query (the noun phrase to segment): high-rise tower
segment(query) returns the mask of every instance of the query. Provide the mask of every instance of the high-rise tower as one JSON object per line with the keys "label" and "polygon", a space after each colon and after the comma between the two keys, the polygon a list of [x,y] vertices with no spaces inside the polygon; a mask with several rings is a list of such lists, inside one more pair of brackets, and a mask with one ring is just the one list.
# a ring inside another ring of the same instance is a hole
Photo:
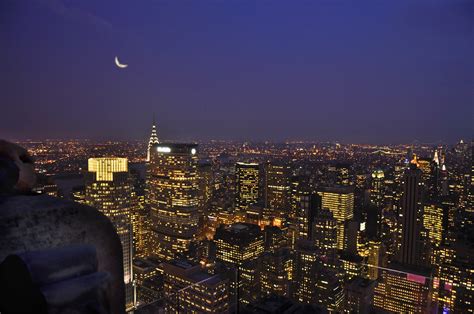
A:
{"label": "high-rise tower", "polygon": [[290,166],[284,163],[271,162],[266,165],[266,177],[265,202],[265,206],[273,210],[283,210],[289,213],[290,184],[290,180],[291,170]]}
{"label": "high-rise tower", "polygon": [[375,205],[376,207],[380,209],[383,205],[385,192],[384,189],[384,172],[381,170],[376,170],[372,172],[371,176],[370,199],[371,203]]}
{"label": "high-rise tower", "polygon": [[132,246],[133,240],[131,214],[134,203],[132,199],[133,190],[128,169],[128,160],[125,158],[90,158],[88,161],[88,171],[85,176],[86,189],[85,192],[85,203],[97,209],[110,219],[116,229],[121,241],[123,252],[124,279],[126,290],[126,305],[130,310],[134,305],[134,299],[132,267]]}
{"label": "high-rise tower", "polygon": [[400,262],[409,265],[420,265],[422,256],[422,247],[421,230],[422,226],[421,215],[421,201],[422,185],[422,171],[415,166],[417,165],[412,163],[409,169],[406,170],[404,178],[403,193],[401,203],[400,223],[402,231],[400,253]]}
{"label": "high-rise tower", "polygon": [[172,260],[180,253],[187,251],[197,232],[199,219],[198,210],[199,198],[198,200],[197,144],[152,144],[150,151],[150,160],[148,164],[147,175],[148,200],[150,207],[150,252],[162,260]]}
{"label": "high-rise tower", "polygon": [[257,203],[259,199],[259,164],[255,163],[250,163],[238,162],[236,165],[236,209],[241,211],[245,211],[249,206]]}
{"label": "high-rise tower", "polygon": [[152,129],[148,145],[147,154],[147,161],[150,161],[150,152],[152,145],[157,144],[159,144],[159,140],[157,135],[155,119],[153,116],[153,120]]}
{"label": "high-rise tower", "polygon": [[347,186],[343,187],[332,187],[323,189],[317,193],[322,197],[322,208],[328,209],[332,212],[334,217],[338,221],[337,232],[337,237],[338,249],[344,249],[344,238],[345,228],[344,226],[345,222],[353,218],[354,204],[354,193],[352,188]]}

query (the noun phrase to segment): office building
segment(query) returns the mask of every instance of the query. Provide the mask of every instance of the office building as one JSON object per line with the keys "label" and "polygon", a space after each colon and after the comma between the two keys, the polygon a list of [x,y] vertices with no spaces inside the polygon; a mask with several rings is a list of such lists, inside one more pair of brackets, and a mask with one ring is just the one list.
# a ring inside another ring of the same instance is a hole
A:
{"label": "office building", "polygon": [[344,251],[340,251],[339,262],[340,260],[341,269],[344,275],[344,281],[346,282],[355,277],[365,277],[366,273],[366,268],[364,264],[364,258],[354,253],[349,253]]}
{"label": "office building", "polygon": [[290,166],[284,163],[280,162],[271,162],[266,165],[266,170],[265,177],[266,181],[265,200],[265,207],[274,210],[279,210],[287,212],[291,211],[290,210],[290,184],[291,170]]}
{"label": "office building", "polygon": [[345,222],[353,218],[354,204],[354,193],[352,187],[332,187],[326,188],[318,192],[322,199],[322,209],[329,209],[332,213],[338,224],[337,227],[337,239],[338,249],[344,249],[344,240]]}
{"label": "office building", "polygon": [[423,262],[423,249],[424,245],[422,237],[422,223],[421,219],[422,207],[422,193],[423,185],[421,177],[422,173],[417,167],[415,163],[411,163],[410,168],[405,171],[404,180],[402,185],[403,189],[401,203],[400,215],[401,243],[399,257],[400,264],[411,265],[421,265]]}
{"label": "office building", "polygon": [[296,245],[294,270],[293,279],[293,299],[300,303],[317,305],[322,308],[335,312],[342,311],[344,303],[344,293],[342,280],[334,269],[324,266],[323,261],[324,257],[319,254],[319,250],[308,240],[299,240]]}
{"label": "office building", "polygon": [[186,260],[175,260],[163,263],[164,292],[165,302],[165,313],[227,313],[229,310],[229,299],[228,282],[222,275],[218,274],[212,275],[204,272],[199,264],[195,264]]}
{"label": "office building", "polygon": [[427,230],[428,234],[428,238],[433,248],[434,247],[438,247],[441,243],[443,239],[445,232],[447,216],[447,208],[442,206],[441,204],[433,203],[424,205],[423,222],[423,227]]}
{"label": "office building", "polygon": [[139,307],[143,305],[155,302],[163,298],[163,276],[158,264],[152,260],[140,258],[135,258],[133,262],[133,272],[135,280],[136,289],[137,295],[137,306]]}
{"label": "office building", "polygon": [[370,198],[370,202],[378,208],[379,208],[383,207],[384,203],[385,191],[385,186],[384,182],[385,178],[384,172],[382,170],[378,169],[378,170],[373,171],[371,175]]}
{"label": "office building", "polygon": [[250,163],[238,162],[235,167],[236,185],[236,191],[235,198],[236,210],[240,211],[244,211],[250,206],[258,203],[260,195],[259,185],[260,173],[259,164],[255,163]]}
{"label": "office building", "polygon": [[287,248],[281,248],[270,252],[266,252],[262,257],[262,267],[260,273],[260,287],[263,295],[276,295],[289,297],[290,289],[290,284],[292,280],[293,264],[293,259],[290,250]]}
{"label": "office building", "polygon": [[150,252],[162,261],[174,259],[179,254],[187,251],[191,242],[195,237],[198,230],[198,222],[199,218],[198,209],[199,202],[198,197],[197,152],[197,144],[168,144],[153,144],[147,171],[147,178],[148,200],[150,208],[150,219],[149,223],[150,237]]}
{"label": "office building", "polygon": [[313,234],[312,239],[314,244],[321,252],[321,254],[328,257],[329,261],[334,261],[336,257],[337,247],[337,221],[333,216],[332,212],[327,209],[320,209],[314,218],[313,229]]}
{"label": "office building", "polygon": [[368,266],[368,278],[372,280],[377,280],[381,273],[381,269],[386,266],[386,262],[385,249],[384,245],[381,241],[375,240],[369,240],[368,245],[368,258],[367,262]]}
{"label": "office building", "polygon": [[213,177],[213,173],[212,164],[209,160],[205,160],[198,163],[198,190],[199,208],[199,212],[201,216],[207,215],[209,202],[211,198],[213,190],[213,184],[214,182]]}
{"label": "office building", "polygon": [[430,288],[432,284],[430,280],[431,274],[428,270],[421,269],[418,267],[405,266],[393,263],[388,269],[383,269],[380,280],[375,288],[374,299],[374,306],[376,310],[387,312],[400,313],[428,313],[431,307],[431,303]]}
{"label": "office building", "polygon": [[258,225],[243,223],[236,223],[231,225],[222,225],[218,227],[214,236],[214,241],[216,245],[216,261],[221,263],[228,267],[231,279],[230,286],[231,286],[230,293],[232,298],[232,302],[238,306],[242,303],[247,303],[253,298],[258,280],[257,270],[258,264],[254,262],[264,253],[264,235]]}
{"label": "office building", "polygon": [[111,220],[120,238],[123,252],[124,280],[126,291],[126,305],[129,310],[135,306],[135,294],[133,284],[133,271],[132,267],[133,249],[133,238],[131,214],[136,203],[133,200],[133,189],[128,168],[128,160],[125,158],[105,158],[88,158],[88,170],[85,175],[85,203],[96,208]]}
{"label": "office building", "polygon": [[321,208],[321,198],[319,195],[311,193],[301,193],[298,198],[298,203],[296,217],[298,232],[298,239],[305,239],[310,240],[313,234],[314,220],[317,213]]}
{"label": "office building", "polygon": [[361,277],[354,277],[346,284],[347,306],[348,310],[352,313],[372,313],[373,306],[374,290],[376,283],[376,281]]}

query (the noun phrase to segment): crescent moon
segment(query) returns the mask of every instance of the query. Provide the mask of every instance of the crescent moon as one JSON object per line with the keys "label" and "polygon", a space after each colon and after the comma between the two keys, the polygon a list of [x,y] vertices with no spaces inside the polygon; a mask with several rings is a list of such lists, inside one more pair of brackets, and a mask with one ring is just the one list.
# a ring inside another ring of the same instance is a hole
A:
{"label": "crescent moon", "polygon": [[129,65],[125,64],[121,64],[119,61],[117,55],[115,58],[115,65],[116,63],[117,67],[121,68],[125,68]]}

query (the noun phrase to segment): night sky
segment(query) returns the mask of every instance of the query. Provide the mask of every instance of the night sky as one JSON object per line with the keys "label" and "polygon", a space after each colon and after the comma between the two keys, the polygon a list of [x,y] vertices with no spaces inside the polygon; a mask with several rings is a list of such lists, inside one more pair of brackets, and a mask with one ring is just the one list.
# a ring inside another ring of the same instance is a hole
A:
{"label": "night sky", "polygon": [[[226,139],[279,141],[290,139],[368,143],[432,142],[441,141],[452,143],[462,138],[471,139],[474,134],[474,0],[406,0],[349,1],[328,0],[314,1],[238,0],[138,0],[116,1],[81,0],[0,0],[0,138],[14,139],[75,138],[116,139],[147,139],[155,112],[160,138],[184,140]],[[118,69],[113,62],[115,56],[128,65],[127,69]]]}

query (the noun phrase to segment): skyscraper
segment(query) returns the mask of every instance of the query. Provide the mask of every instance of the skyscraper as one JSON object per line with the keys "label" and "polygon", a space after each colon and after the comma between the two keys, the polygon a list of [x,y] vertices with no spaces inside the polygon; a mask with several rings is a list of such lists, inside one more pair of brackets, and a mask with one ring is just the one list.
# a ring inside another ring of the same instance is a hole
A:
{"label": "skyscraper", "polygon": [[237,223],[232,225],[222,225],[217,228],[214,238],[214,242],[216,243],[216,259],[221,262],[228,265],[240,265],[247,261],[256,259],[264,252],[264,236],[259,226],[253,224],[241,223]]}
{"label": "skyscraper", "polygon": [[198,165],[198,182],[199,190],[198,194],[199,202],[199,211],[201,215],[205,214],[207,210],[207,206],[212,194],[213,188],[213,171],[211,162],[207,160],[203,161],[200,161]]}
{"label": "skyscraper", "polygon": [[284,163],[271,162],[266,165],[266,181],[265,202],[265,206],[273,210],[283,210],[288,212],[290,204],[289,200],[290,196],[290,181],[291,169],[289,165]]}
{"label": "skyscraper", "polygon": [[159,140],[157,134],[155,122],[155,119],[153,118],[152,130],[148,144],[147,155],[147,161],[150,161],[150,151],[153,145],[155,144],[159,144]]}
{"label": "skyscraper", "polygon": [[134,203],[132,199],[133,191],[128,169],[128,162],[126,158],[90,158],[88,161],[88,170],[85,176],[86,189],[85,192],[85,203],[96,208],[109,218],[115,227],[122,244],[123,254],[124,280],[126,288],[126,305],[129,309],[133,307],[135,303],[132,268],[132,252],[133,240],[131,214]]}
{"label": "skyscraper", "polygon": [[[430,297],[429,292],[432,283],[429,279],[431,276],[431,269],[423,267],[426,263],[425,246],[423,235],[422,214],[422,194],[423,190],[422,171],[417,168],[417,162],[415,158],[405,172],[403,179],[401,203],[399,217],[399,223],[401,231],[401,239],[398,263],[394,262],[390,263],[389,269],[382,269],[382,274],[375,289],[374,306],[379,309],[392,312],[403,312],[424,313],[429,310],[430,304]],[[372,263],[375,263],[375,254],[374,254]],[[375,277],[375,273],[370,274]]]}
{"label": "skyscraper", "polygon": [[236,210],[245,211],[249,206],[257,203],[259,199],[259,164],[255,163],[251,163],[237,162],[235,171],[236,177]]}
{"label": "skyscraper", "polygon": [[338,249],[344,249],[344,240],[345,222],[353,218],[354,204],[354,195],[352,187],[330,187],[322,190],[318,193],[322,198],[322,208],[329,209],[332,213],[338,224],[337,229],[337,237]]}
{"label": "skyscraper", "polygon": [[307,304],[316,304],[332,312],[341,312],[344,301],[344,293],[342,281],[335,270],[324,266],[323,261],[318,249],[309,240],[301,240],[296,243],[295,258],[295,263],[293,279],[294,286],[293,293],[293,297],[296,301]]}
{"label": "skyscraper", "polygon": [[230,292],[234,302],[238,305],[240,303],[249,303],[258,292],[256,289],[256,283],[259,278],[258,273],[256,260],[264,253],[264,236],[258,225],[243,223],[237,223],[230,225],[222,225],[218,227],[214,236],[214,241],[216,245],[216,260],[229,268],[231,280],[231,288]]}
{"label": "skyscraper", "polygon": [[429,313],[430,301],[429,293],[431,282],[429,279],[430,273],[418,270],[413,270],[410,266],[409,268],[395,264],[391,264],[391,269],[382,269],[382,273],[381,278],[375,288],[374,303],[374,307],[385,312],[398,313]]}
{"label": "skyscraper", "polygon": [[424,208],[423,219],[423,226],[427,231],[429,240],[433,247],[438,247],[441,243],[443,239],[444,231],[447,219],[447,209],[443,208],[440,204],[433,203],[429,204],[425,204]]}
{"label": "skyscraper", "polygon": [[267,295],[273,294],[283,296],[289,296],[290,289],[290,285],[292,278],[293,260],[289,248],[281,248],[274,251],[265,253],[262,257],[262,268],[260,272],[260,283],[262,294]]}
{"label": "skyscraper", "polygon": [[315,246],[320,249],[322,255],[327,256],[330,261],[334,262],[336,257],[337,245],[337,222],[332,213],[327,209],[320,209],[316,215],[314,220],[313,235],[312,239]]}
{"label": "skyscraper", "polygon": [[400,222],[401,234],[401,242],[399,259],[400,263],[408,265],[422,265],[422,247],[423,249],[421,232],[422,224],[421,218],[422,194],[421,196],[423,186],[422,179],[422,173],[413,162],[405,172],[403,186],[403,192],[401,202]]}
{"label": "skyscraper", "polygon": [[368,275],[369,279],[373,280],[377,280],[380,275],[381,266],[385,266],[385,257],[384,246],[381,241],[375,240],[370,240],[368,244]]}
{"label": "skyscraper", "polygon": [[378,207],[379,209],[383,204],[385,191],[384,190],[384,172],[381,170],[375,170],[374,172],[373,170],[371,177],[372,177],[371,181],[370,198],[371,203]]}
{"label": "skyscraper", "polygon": [[198,226],[198,191],[197,168],[197,144],[152,144],[150,159],[148,164],[147,175],[148,195],[150,207],[151,253],[162,260],[170,260],[189,249],[190,242],[195,238]]}
{"label": "skyscraper", "polygon": [[298,238],[302,238],[310,241],[313,235],[314,218],[321,207],[321,197],[316,194],[300,194],[299,199],[296,220],[298,224]]}

